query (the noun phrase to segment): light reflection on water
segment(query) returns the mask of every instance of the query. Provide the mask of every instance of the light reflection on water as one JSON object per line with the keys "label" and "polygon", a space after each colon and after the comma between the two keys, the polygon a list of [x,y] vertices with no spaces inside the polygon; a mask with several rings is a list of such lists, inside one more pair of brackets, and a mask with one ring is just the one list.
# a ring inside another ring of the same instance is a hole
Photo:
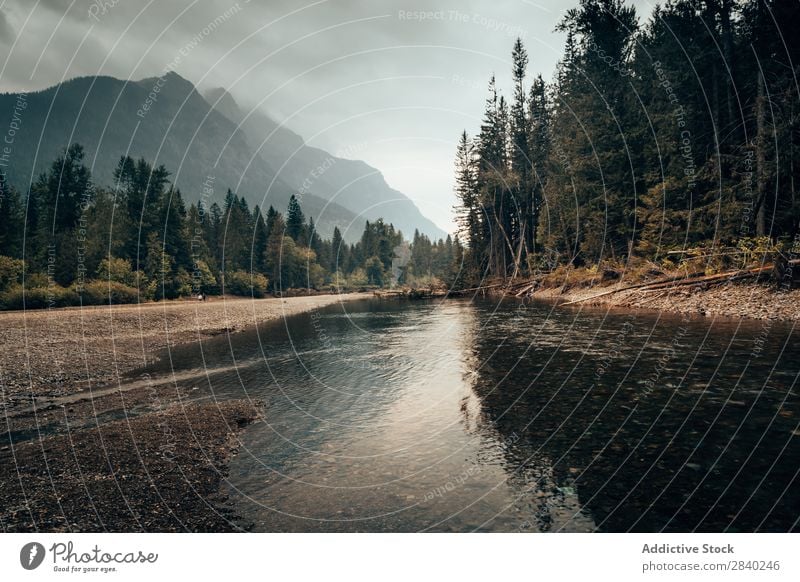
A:
{"label": "light reflection on water", "polygon": [[760,322],[719,321],[575,309],[553,309],[549,304],[450,302],[350,302],[261,326],[259,330],[204,341],[202,357],[195,345],[172,351],[175,369],[207,366],[208,388],[216,399],[250,397],[266,401],[264,419],[241,433],[242,448],[231,464],[226,490],[245,524],[259,531],[654,531],[789,530],[800,513],[797,380],[800,340],[786,325],[771,325],[763,351],[754,358],[754,341],[765,328]]}

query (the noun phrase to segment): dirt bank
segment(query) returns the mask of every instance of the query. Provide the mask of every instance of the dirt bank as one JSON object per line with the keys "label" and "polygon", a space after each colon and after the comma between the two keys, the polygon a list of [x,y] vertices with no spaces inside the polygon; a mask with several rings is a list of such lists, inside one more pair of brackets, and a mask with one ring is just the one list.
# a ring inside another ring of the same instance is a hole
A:
{"label": "dirt bank", "polygon": [[251,404],[234,401],[219,404],[171,405],[160,412],[104,424],[97,428],[23,442],[0,449],[0,525],[5,532],[34,531],[98,532],[229,531],[237,529],[232,522],[233,513],[218,492],[229,460],[238,448],[237,434],[241,427],[257,418],[259,411]]}
{"label": "dirt bank", "polygon": [[176,344],[200,340],[217,334],[235,332],[264,321],[311,310],[338,302],[368,297],[368,293],[266,299],[222,298],[204,302],[192,301],[176,301],[124,306],[59,309],[0,313],[0,385],[2,389],[0,401],[7,410],[30,406],[35,398],[58,396],[117,382],[126,372],[153,362],[158,352]]}
{"label": "dirt bank", "polygon": [[237,434],[244,425],[259,418],[260,402],[232,401],[222,403],[203,401],[172,382],[162,383],[124,377],[125,373],[153,361],[161,349],[223,333],[232,333],[261,322],[323,307],[334,303],[368,297],[367,293],[303,297],[154,303],[130,306],[0,313],[0,413],[4,419],[0,442],[0,528],[6,531],[233,531],[233,513],[218,492],[229,460],[238,448]]}
{"label": "dirt bank", "polygon": [[574,287],[564,286],[558,287],[540,288],[530,293],[531,297],[557,301],[561,304],[575,301],[574,306],[587,305],[603,305],[613,307],[640,308],[708,316],[739,317],[793,321],[800,321],[800,290],[781,290],[773,283],[739,282],[726,282],[719,284],[704,286],[668,286],[662,289],[630,289],[608,294],[604,293],[627,285],[618,283]]}

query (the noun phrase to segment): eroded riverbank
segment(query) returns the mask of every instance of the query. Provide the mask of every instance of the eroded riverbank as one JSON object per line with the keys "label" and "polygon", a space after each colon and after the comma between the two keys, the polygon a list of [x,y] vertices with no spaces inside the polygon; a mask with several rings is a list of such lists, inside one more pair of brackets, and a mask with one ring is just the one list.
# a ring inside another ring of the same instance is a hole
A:
{"label": "eroded riverbank", "polygon": [[616,284],[573,286],[542,287],[531,292],[528,296],[539,299],[556,300],[562,305],[571,302],[576,306],[600,306],[654,310],[678,314],[788,321],[800,321],[800,289],[782,290],[773,283],[727,282],[711,286],[668,286],[664,289],[650,290],[637,288],[608,293],[616,288]]}

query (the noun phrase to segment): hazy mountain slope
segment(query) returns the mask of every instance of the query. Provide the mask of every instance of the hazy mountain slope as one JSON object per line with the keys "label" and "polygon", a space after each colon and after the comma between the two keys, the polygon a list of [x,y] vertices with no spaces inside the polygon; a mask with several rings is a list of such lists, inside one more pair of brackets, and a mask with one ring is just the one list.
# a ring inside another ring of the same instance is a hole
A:
{"label": "hazy mountain slope", "polygon": [[445,237],[446,233],[425,217],[408,197],[388,185],[380,171],[362,161],[345,159],[335,156],[324,150],[305,145],[302,138],[288,129],[280,125],[258,110],[247,112],[243,111],[228,92],[220,87],[206,92],[205,97],[218,111],[240,126],[253,148],[257,148],[267,163],[278,172],[279,178],[297,190],[312,193],[320,197],[334,201],[342,206],[371,220],[381,217],[392,223],[410,237],[416,228],[434,238]]}
{"label": "hazy mountain slope", "polygon": [[[189,202],[200,198],[202,183],[210,176],[214,176],[215,200],[222,200],[227,188],[236,190],[250,201],[284,210],[294,189],[281,179],[273,181],[276,172],[253,150],[243,132],[227,117],[212,108],[191,83],[171,72],[160,81],[154,78],[130,83],[109,77],[91,77],[77,78],[39,92],[28,94],[19,129],[11,145],[10,164],[5,168],[9,181],[23,191],[69,143],[80,142],[86,150],[86,163],[91,166],[96,184],[111,185],[118,158],[126,154],[164,165],[173,173],[172,178]],[[350,238],[357,236],[363,223],[354,213],[311,194],[302,196],[306,215],[313,215],[322,234],[328,237],[336,224],[344,226],[357,221]],[[0,98],[0,120],[10,121],[18,98],[13,94],[2,94]]]}

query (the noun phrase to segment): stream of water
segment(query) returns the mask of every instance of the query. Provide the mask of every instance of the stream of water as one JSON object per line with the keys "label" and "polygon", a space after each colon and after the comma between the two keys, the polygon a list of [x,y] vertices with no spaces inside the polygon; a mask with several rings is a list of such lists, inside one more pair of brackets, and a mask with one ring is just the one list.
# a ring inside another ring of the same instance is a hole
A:
{"label": "stream of water", "polygon": [[225,488],[243,524],[257,531],[782,531],[800,528],[800,402],[798,395],[800,336],[787,324],[581,308],[554,308],[551,304],[457,300],[408,302],[370,300],[344,303],[173,350],[167,364],[177,371],[197,370],[188,380],[204,398],[251,398],[265,401],[264,419],[242,432],[240,453],[233,459]]}

